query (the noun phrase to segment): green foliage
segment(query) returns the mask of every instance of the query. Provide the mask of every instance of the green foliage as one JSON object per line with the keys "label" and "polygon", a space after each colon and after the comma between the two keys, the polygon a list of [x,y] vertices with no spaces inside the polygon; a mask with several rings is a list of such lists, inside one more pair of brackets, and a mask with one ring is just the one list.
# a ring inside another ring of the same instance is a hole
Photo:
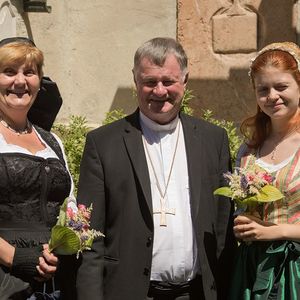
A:
{"label": "green foliage", "polygon": [[69,125],[59,124],[55,124],[53,130],[62,140],[65,150],[67,158],[69,169],[71,174],[73,178],[75,188],[75,192],[77,191],[77,187],[79,175],[80,164],[85,143],[85,139],[87,134],[90,129],[87,126],[87,122],[85,117],[72,115],[70,118],[70,122]]}
{"label": "green foliage", "polygon": [[190,105],[190,102],[194,97],[193,93],[192,95],[192,90],[186,89],[185,90],[183,98],[181,107],[181,111],[187,114],[188,115],[192,116],[194,111],[193,110],[189,105]]}
{"label": "green foliage", "polygon": [[[233,198],[236,202],[237,203],[242,206],[250,204],[253,204],[257,202],[272,202],[277,201],[283,198],[284,197],[283,195],[275,186],[271,185],[266,185],[261,188],[257,194],[248,196],[242,199],[237,198]],[[226,186],[227,187],[221,187],[217,189],[214,191],[214,195],[218,195],[225,196],[231,198],[232,198],[233,194],[233,192],[231,188]]]}
{"label": "green foliage", "polygon": [[55,252],[55,254],[62,255],[70,255],[75,254],[79,251],[80,247],[80,240],[79,238],[74,231],[69,228],[65,226],[57,225],[56,225],[52,228],[51,233],[51,238],[49,244],[49,250]]}
{"label": "green foliage", "polygon": [[203,119],[207,120],[207,121],[223,128],[226,130],[228,135],[230,151],[232,162],[233,167],[235,163],[238,150],[242,142],[242,138],[238,135],[237,130],[237,128],[232,121],[220,120],[214,118],[213,116],[213,112],[207,109],[203,111]]}
{"label": "green foliage", "polygon": [[108,124],[125,117],[126,115],[123,110],[124,109],[116,109],[106,113],[106,116],[103,122],[102,121],[102,125],[104,125]]}

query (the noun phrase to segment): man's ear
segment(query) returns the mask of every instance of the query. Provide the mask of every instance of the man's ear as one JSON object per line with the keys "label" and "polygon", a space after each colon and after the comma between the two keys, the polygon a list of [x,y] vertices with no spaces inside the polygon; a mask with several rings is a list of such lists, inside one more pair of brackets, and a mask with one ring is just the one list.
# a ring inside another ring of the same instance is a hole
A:
{"label": "man's ear", "polygon": [[189,75],[188,71],[185,75],[184,81],[184,85],[186,85],[188,81]]}
{"label": "man's ear", "polygon": [[132,70],[133,78],[135,85],[137,85],[135,74],[135,72],[133,68]]}

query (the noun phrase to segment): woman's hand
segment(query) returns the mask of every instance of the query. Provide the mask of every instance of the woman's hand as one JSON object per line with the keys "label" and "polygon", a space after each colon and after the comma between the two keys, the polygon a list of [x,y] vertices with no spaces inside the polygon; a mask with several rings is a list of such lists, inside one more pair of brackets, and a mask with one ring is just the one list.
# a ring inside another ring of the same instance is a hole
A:
{"label": "woman's hand", "polygon": [[41,277],[35,278],[39,281],[44,281],[49,279],[53,277],[57,269],[58,262],[58,258],[52,253],[49,252],[49,249],[48,244],[44,244],[43,247],[43,253],[42,251],[43,256],[39,257],[39,265],[36,267]]}
{"label": "woman's hand", "polygon": [[240,240],[246,241],[260,241],[275,240],[280,239],[281,235],[280,233],[279,226],[273,223],[265,222],[253,216],[244,214],[245,215],[240,215],[235,218],[233,230],[236,238]]}

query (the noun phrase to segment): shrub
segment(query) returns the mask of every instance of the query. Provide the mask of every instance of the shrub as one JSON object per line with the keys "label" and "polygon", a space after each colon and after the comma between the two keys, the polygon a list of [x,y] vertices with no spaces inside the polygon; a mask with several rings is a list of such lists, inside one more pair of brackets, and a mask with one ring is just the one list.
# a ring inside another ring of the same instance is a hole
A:
{"label": "shrub", "polygon": [[237,130],[237,128],[232,121],[220,120],[214,118],[213,116],[213,112],[207,109],[203,111],[203,119],[207,120],[207,121],[212,123],[225,129],[228,135],[229,141],[230,153],[231,155],[232,165],[233,167],[235,163],[238,150],[242,142],[242,138],[238,135]]}
{"label": "shrub", "polygon": [[123,110],[124,109],[116,109],[106,113],[106,116],[103,122],[102,121],[102,125],[105,125],[113,122],[122,118],[126,116],[126,115]]}
{"label": "shrub", "polygon": [[62,140],[65,150],[67,158],[69,169],[74,181],[75,193],[76,195],[77,190],[79,175],[80,168],[80,164],[85,143],[85,139],[87,134],[90,129],[87,127],[87,123],[85,117],[72,115],[70,118],[70,122],[68,125],[60,124],[55,124],[53,128],[53,132],[55,132]]}
{"label": "shrub", "polygon": [[194,97],[193,93],[192,95],[192,90],[186,89],[185,90],[183,98],[181,107],[181,111],[187,114],[192,116],[194,111],[193,110],[189,105],[190,105],[190,102]]}

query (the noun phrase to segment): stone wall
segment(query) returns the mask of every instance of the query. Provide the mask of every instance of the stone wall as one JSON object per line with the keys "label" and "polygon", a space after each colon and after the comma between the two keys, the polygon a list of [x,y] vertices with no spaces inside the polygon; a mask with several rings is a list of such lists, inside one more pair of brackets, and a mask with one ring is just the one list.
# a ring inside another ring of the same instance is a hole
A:
{"label": "stone wall", "polygon": [[250,58],[254,57],[256,52],[267,44],[276,41],[297,41],[298,13],[298,3],[294,0],[234,0],[230,1],[224,0],[178,0],[178,38],[186,50],[189,58],[190,74],[190,80],[188,86],[195,96],[192,105],[198,115],[202,114],[202,109],[211,109],[217,117],[239,122],[247,115],[252,114],[255,110],[255,99],[248,76],[248,70]]}
{"label": "stone wall", "polygon": [[0,5],[8,6],[0,10],[0,25],[1,23],[1,15],[8,14],[4,10],[10,9],[17,19],[10,21],[16,25],[15,31],[11,26],[7,25],[5,30],[0,31],[0,38],[13,35],[24,35],[33,38],[36,44],[45,53],[45,73],[58,83],[64,102],[57,120],[61,122],[66,122],[71,114],[86,116],[89,123],[95,126],[99,125],[109,110],[121,107],[128,113],[132,112],[136,106],[133,96],[133,83],[131,70],[133,65],[133,56],[137,47],[145,41],[155,36],[165,36],[176,37],[176,1],[172,0],[159,1],[155,0],[108,0],[47,0],[47,5],[51,7],[51,13],[23,13],[22,9],[23,5],[22,0],[14,0],[6,1],[0,0]]}

